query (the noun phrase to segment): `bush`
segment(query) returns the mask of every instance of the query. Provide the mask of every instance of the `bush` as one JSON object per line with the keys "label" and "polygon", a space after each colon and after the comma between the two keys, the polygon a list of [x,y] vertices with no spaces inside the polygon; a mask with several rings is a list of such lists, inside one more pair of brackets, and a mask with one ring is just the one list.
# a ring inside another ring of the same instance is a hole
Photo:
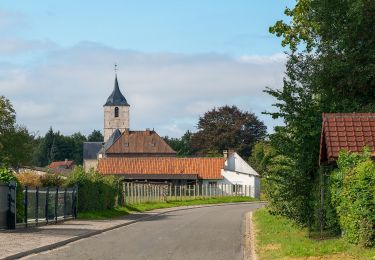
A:
{"label": "bush", "polygon": [[11,182],[12,181],[17,181],[17,179],[11,171],[12,170],[10,170],[6,168],[0,168],[0,182],[7,183]]}
{"label": "bush", "polygon": [[332,204],[335,207],[343,234],[349,241],[363,246],[370,247],[375,246],[375,163],[370,160],[370,152],[366,151],[362,154],[341,152],[338,161],[338,169],[334,170],[331,175],[331,182]]}
{"label": "bush", "polygon": [[114,208],[117,196],[119,191],[118,188],[118,183],[117,179],[113,176],[105,176],[101,175],[96,171],[90,170],[88,173],[84,172],[83,167],[77,166],[69,176],[66,183],[67,186],[71,186],[78,185],[78,210],[81,212],[94,211],[98,211],[110,209]]}
{"label": "bush", "polygon": [[60,176],[56,174],[45,174],[40,177],[41,185],[44,187],[59,187],[63,186],[64,182],[64,179]]}
{"label": "bush", "polygon": [[295,169],[295,161],[292,159],[282,155],[277,155],[270,160],[266,170],[263,174],[263,190],[268,201],[267,208],[273,214],[277,214],[285,216],[295,220],[298,224],[305,225],[309,222],[311,209],[310,201],[306,200],[307,195],[311,187],[307,177],[302,178],[300,172]]}
{"label": "bush", "polygon": [[12,172],[12,171],[7,168],[0,168],[0,182],[8,183],[14,180],[17,184],[16,193],[16,203],[17,207],[16,216],[17,222],[22,222],[23,220],[24,205],[23,200],[23,188],[21,184]]}
{"label": "bush", "polygon": [[16,176],[19,182],[24,186],[35,187],[39,187],[42,185],[41,180],[41,176],[37,174],[29,172],[24,172],[26,173],[17,174],[17,176]]}

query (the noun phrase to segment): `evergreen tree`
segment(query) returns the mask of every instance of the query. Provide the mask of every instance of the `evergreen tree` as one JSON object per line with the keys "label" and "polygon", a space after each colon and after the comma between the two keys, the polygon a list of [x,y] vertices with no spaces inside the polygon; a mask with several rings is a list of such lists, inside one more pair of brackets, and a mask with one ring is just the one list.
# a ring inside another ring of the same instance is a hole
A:
{"label": "evergreen tree", "polygon": [[98,130],[93,130],[93,132],[87,137],[87,141],[90,142],[102,142],[104,141],[104,137],[100,131]]}

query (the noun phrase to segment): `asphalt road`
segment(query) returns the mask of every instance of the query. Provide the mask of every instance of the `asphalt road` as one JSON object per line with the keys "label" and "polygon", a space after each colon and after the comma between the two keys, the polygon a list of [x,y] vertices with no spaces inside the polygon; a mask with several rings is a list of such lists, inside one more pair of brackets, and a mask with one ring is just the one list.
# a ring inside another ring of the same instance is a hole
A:
{"label": "asphalt road", "polygon": [[91,259],[129,259],[133,260],[144,259],[175,259],[234,260],[243,258],[244,217],[246,213],[262,206],[259,204],[238,204],[185,210],[172,212],[94,236],[74,242],[60,248],[27,257],[27,259],[78,259],[82,260]]}

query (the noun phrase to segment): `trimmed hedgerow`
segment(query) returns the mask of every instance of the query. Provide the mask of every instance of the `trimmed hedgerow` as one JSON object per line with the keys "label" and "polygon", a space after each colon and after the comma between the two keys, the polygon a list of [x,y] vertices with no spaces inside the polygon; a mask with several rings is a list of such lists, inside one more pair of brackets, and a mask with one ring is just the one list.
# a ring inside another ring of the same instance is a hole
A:
{"label": "trimmed hedgerow", "polygon": [[90,170],[89,172],[85,172],[82,167],[78,166],[73,171],[69,176],[66,182],[66,186],[71,186],[78,185],[78,212],[97,211],[112,209],[116,204],[116,200],[118,193],[118,183],[117,179],[113,176],[105,176],[101,175],[96,171]]}
{"label": "trimmed hedgerow", "polygon": [[332,172],[330,179],[331,187],[331,201],[336,210],[343,235],[351,242],[367,247],[371,247],[375,246],[375,164],[370,158],[370,153],[366,149],[362,154],[341,152],[338,161],[338,168]]}

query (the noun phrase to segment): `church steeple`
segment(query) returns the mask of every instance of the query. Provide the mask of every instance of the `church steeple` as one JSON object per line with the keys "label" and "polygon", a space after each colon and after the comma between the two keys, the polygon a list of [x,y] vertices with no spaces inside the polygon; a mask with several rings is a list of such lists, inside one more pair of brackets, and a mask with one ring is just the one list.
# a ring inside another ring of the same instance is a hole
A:
{"label": "church steeple", "polygon": [[[111,136],[114,132],[118,131],[123,132],[127,129],[129,129],[129,114],[130,106],[120,90],[117,77],[117,73],[116,72],[115,77],[114,87],[113,91],[107,100],[103,107],[104,109],[104,141],[106,142]],[[117,69],[117,65],[115,65],[115,72]]]}
{"label": "church steeple", "polygon": [[121,92],[119,86],[117,77],[117,73],[116,72],[115,79],[114,88],[112,93],[111,94],[108,98],[106,104],[105,102],[104,106],[130,106],[127,101],[126,99]]}

